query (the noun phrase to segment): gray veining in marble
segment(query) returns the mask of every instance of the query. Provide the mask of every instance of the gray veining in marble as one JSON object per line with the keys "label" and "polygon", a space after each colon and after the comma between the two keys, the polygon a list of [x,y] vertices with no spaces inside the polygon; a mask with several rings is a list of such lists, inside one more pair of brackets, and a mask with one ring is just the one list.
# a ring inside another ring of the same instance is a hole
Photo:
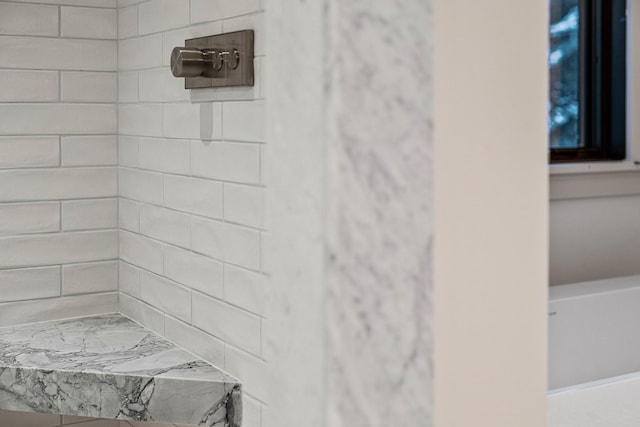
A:
{"label": "gray veining in marble", "polygon": [[241,386],[234,378],[120,314],[103,315],[0,328],[0,410],[33,412],[139,421],[149,421],[221,427],[239,427],[241,423]]}
{"label": "gray veining in marble", "polygon": [[332,426],[367,427],[411,427],[432,425],[432,294],[433,166],[433,74],[432,70],[433,8],[431,0],[402,0],[379,2],[329,0],[329,82],[327,90],[329,100],[328,165],[328,287],[330,372],[329,389],[329,419]]}

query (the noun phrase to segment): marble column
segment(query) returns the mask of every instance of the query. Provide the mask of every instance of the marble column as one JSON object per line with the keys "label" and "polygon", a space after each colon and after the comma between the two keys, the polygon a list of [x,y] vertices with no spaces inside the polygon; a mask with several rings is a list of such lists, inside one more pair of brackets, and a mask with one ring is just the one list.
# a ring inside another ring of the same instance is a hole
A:
{"label": "marble column", "polygon": [[[273,426],[347,427],[432,426],[432,182],[433,96],[432,69],[433,13],[431,0],[400,0],[384,2],[329,0],[315,2],[299,1],[268,3],[269,61],[266,80],[269,132],[267,167],[269,226],[267,261],[273,285],[267,344],[273,390],[269,418]],[[277,52],[287,52],[287,61],[280,61]]]}

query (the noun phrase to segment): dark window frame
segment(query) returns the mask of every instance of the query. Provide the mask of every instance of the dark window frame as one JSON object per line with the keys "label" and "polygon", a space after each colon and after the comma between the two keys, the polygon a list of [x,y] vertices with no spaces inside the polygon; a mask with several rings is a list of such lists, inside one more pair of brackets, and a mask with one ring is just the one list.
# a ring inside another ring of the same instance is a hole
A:
{"label": "dark window frame", "polygon": [[581,140],[578,148],[550,148],[549,153],[550,163],[590,162],[601,161],[617,161],[626,159],[627,64],[627,48],[626,0],[580,0],[579,6],[580,10],[580,68],[579,72],[580,90],[579,98],[580,102],[579,123]]}

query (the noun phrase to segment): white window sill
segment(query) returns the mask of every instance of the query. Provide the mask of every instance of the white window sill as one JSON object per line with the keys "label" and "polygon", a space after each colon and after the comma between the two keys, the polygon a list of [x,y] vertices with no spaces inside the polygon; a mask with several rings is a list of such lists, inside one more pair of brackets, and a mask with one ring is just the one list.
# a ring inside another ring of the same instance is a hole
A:
{"label": "white window sill", "polygon": [[584,163],[578,164],[558,164],[550,165],[550,200],[562,200],[566,199],[640,195],[640,165],[636,165],[633,161],[617,162]]}
{"label": "white window sill", "polygon": [[549,171],[550,175],[558,175],[581,174],[589,173],[626,172],[640,171],[640,164],[635,164],[634,161],[617,161],[615,162],[603,162],[581,163],[551,164],[549,167]]}

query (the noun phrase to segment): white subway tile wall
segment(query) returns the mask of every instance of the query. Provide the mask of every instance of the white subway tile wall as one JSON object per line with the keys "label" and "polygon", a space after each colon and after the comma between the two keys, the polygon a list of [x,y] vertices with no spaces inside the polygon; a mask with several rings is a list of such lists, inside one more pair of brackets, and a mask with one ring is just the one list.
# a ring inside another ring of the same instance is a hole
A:
{"label": "white subway tile wall", "polygon": [[[224,369],[245,383],[244,427],[261,427],[266,400],[264,346],[266,275],[262,269],[265,189],[262,179],[265,104],[262,92],[262,69],[265,62],[262,0],[13,0],[0,2],[0,251],[0,326],[63,317],[120,311]],[[187,91],[182,80],[171,76],[168,58],[173,47],[183,45],[185,39],[250,28],[256,32],[255,86]],[[41,421],[46,425],[111,425],[107,421],[31,415],[16,418],[0,412],[0,420],[15,425]],[[143,425],[119,421],[121,427]]]}
{"label": "white subway tile wall", "polygon": [[[117,13],[115,0],[13,0],[0,2],[0,203],[0,325],[43,320],[59,317],[115,311],[118,307],[118,290],[117,93]],[[17,425],[2,416],[2,424]]]}
{"label": "white subway tile wall", "polygon": [[[263,342],[264,308],[267,280],[261,263],[265,190],[261,176],[261,159],[265,139],[264,126],[265,104],[261,91],[261,65],[265,59],[263,37],[264,14],[260,0],[118,0],[119,149],[120,308],[126,314],[224,369],[244,382],[246,395],[243,426],[261,427],[262,410],[266,402]],[[184,39],[252,28],[256,33],[256,87],[184,90],[184,80],[172,77],[169,66],[172,47],[184,45]]]}

